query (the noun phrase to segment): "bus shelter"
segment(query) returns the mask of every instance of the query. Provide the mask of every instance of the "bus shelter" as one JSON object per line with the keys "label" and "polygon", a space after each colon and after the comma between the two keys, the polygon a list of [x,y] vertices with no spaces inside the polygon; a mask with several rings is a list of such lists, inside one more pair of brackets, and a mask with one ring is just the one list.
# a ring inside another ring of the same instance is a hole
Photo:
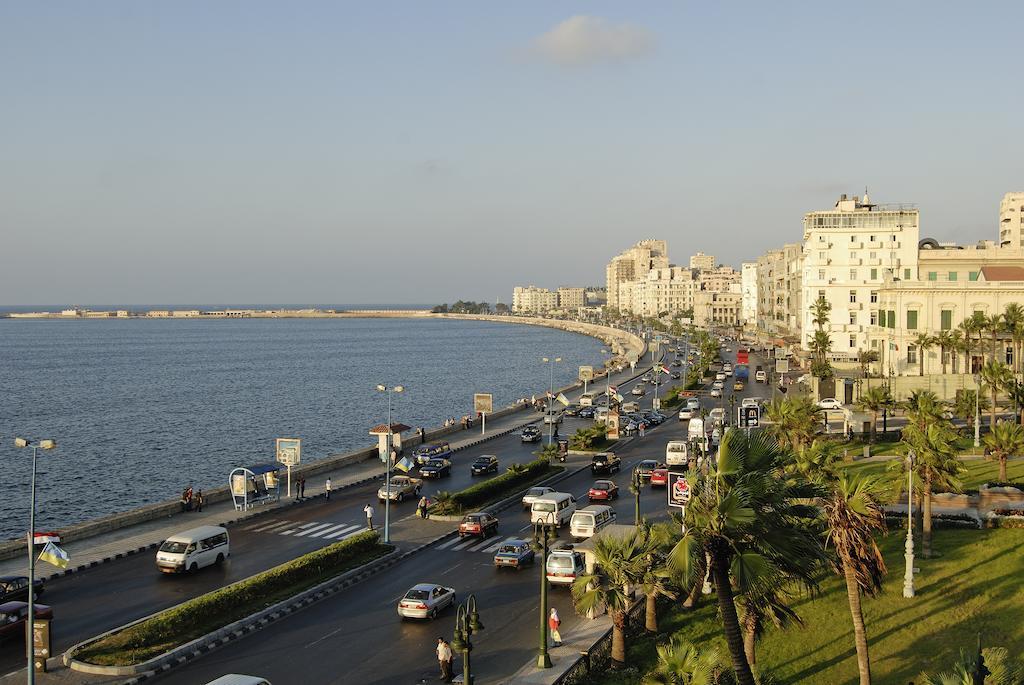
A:
{"label": "bus shelter", "polygon": [[279,472],[281,468],[281,464],[260,464],[251,466],[234,468],[230,474],[229,483],[235,510],[240,511],[246,511],[254,506],[277,502],[280,498],[280,483]]}

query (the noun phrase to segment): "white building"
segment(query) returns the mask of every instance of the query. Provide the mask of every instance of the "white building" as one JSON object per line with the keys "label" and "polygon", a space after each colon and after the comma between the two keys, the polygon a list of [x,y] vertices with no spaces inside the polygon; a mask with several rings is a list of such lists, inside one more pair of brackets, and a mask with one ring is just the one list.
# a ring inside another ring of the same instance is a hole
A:
{"label": "white building", "polygon": [[645,278],[652,269],[668,267],[667,244],[664,240],[649,239],[640,241],[635,245],[612,258],[606,269],[607,306],[611,308],[623,308],[620,299],[620,288],[622,284]]}
{"label": "white building", "polygon": [[1024,192],[1008,192],[1003,197],[1000,203],[999,214],[999,236],[1000,246],[1014,248],[1024,247]]}
{"label": "white building", "polygon": [[644,278],[631,281],[620,284],[620,309],[638,316],[657,317],[666,312],[671,316],[693,308],[694,294],[699,288],[690,269],[674,266],[651,269]]}
{"label": "white building", "polygon": [[741,317],[743,324],[752,326],[756,325],[758,314],[757,310],[758,298],[758,285],[757,262],[743,262],[741,266],[741,290],[742,298]]}
{"label": "white building", "polygon": [[558,308],[563,309],[576,310],[586,305],[586,300],[585,289],[581,287],[559,287],[557,290],[557,304]]}
{"label": "white building", "polygon": [[702,252],[699,252],[690,257],[689,264],[690,269],[694,269],[704,271],[713,269],[715,265],[715,257],[712,255],[707,255]]}
{"label": "white building", "polygon": [[803,246],[802,311],[800,326],[801,347],[809,350],[814,331],[812,304],[822,297],[831,304],[830,320],[825,329],[831,337],[833,359],[855,359],[859,350],[869,348],[870,312],[877,303],[877,293],[887,275],[900,280],[916,280],[919,231],[919,211],[911,205],[884,206],[872,204],[867,196],[847,198],[844,193],[832,210],[808,212],[804,219]]}
{"label": "white building", "polygon": [[540,313],[558,308],[558,293],[531,285],[526,287],[517,286],[513,289],[512,308],[513,313]]}

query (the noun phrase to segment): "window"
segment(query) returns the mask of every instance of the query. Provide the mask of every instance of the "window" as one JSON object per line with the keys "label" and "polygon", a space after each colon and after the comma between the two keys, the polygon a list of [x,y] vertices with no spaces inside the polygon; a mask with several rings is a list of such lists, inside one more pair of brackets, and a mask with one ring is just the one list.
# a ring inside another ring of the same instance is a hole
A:
{"label": "window", "polygon": [[856,237],[855,235],[851,235],[850,240],[851,243],[856,242]]}
{"label": "window", "polygon": [[894,234],[892,236],[891,234],[891,239],[894,243],[896,240],[896,235]]}
{"label": "window", "polygon": [[888,328],[895,328],[896,320],[896,314],[895,310],[888,310]]}
{"label": "window", "polygon": [[873,303],[877,303],[878,301],[878,291],[871,291],[870,294],[870,302]]}
{"label": "window", "polygon": [[907,268],[904,271],[904,279],[906,280],[910,280],[911,278],[911,269]]}
{"label": "window", "polygon": [[878,341],[877,339],[873,339],[872,341],[871,339],[871,346],[873,349],[877,349],[878,345]]}
{"label": "window", "polygon": [[927,280],[930,281],[937,281],[937,272],[931,271],[927,273]]}
{"label": "window", "polygon": [[878,325],[878,315],[877,311],[870,311],[870,325],[874,326]]}
{"label": "window", "polygon": [[970,271],[969,274],[969,281],[977,281],[979,277],[979,272],[977,271]]}
{"label": "window", "polygon": [[857,259],[857,253],[852,251],[849,254],[851,262]]}
{"label": "window", "polygon": [[849,323],[852,325],[856,325],[857,321],[857,316],[856,312],[851,311],[850,313],[849,311]]}
{"label": "window", "polygon": [[823,242],[825,241],[825,237],[824,234],[819,234],[818,238],[819,242]]}
{"label": "window", "polygon": [[849,299],[850,303],[856,303],[857,299],[857,291],[855,290],[850,290],[849,293]]}
{"label": "window", "polygon": [[851,281],[856,281],[857,279],[857,270],[855,269],[851,269],[849,273],[849,277]]}
{"label": "window", "polygon": [[873,280],[877,280],[877,270],[876,268],[872,268],[871,270],[870,268],[870,279]]}
{"label": "window", "polygon": [[876,236],[872,235],[869,238],[869,239],[871,242],[875,242],[876,240]]}
{"label": "window", "polygon": [[916,346],[912,345],[907,345],[907,364],[913,364],[917,363],[917,350]]}
{"label": "window", "polygon": [[877,252],[872,251],[872,252],[869,253],[869,257],[872,259],[878,258],[877,257]]}
{"label": "window", "polygon": [[911,330],[917,330],[918,326],[918,311],[906,311],[906,329]]}
{"label": "window", "polygon": [[818,279],[821,280],[825,280],[825,270],[823,269],[819,269],[818,274]]}
{"label": "window", "polygon": [[957,272],[953,271],[952,271],[948,273],[948,281],[957,281]]}
{"label": "window", "polygon": [[856,337],[852,335],[849,338],[849,347],[851,348],[855,348],[856,346]]}
{"label": "window", "polygon": [[818,256],[819,260],[826,260],[827,258],[827,252],[825,251],[819,251]]}
{"label": "window", "polygon": [[825,291],[823,290],[819,290],[818,293],[818,299],[824,299],[825,297]]}
{"label": "window", "polygon": [[940,315],[940,330],[952,330],[952,320],[953,310],[941,310]]}

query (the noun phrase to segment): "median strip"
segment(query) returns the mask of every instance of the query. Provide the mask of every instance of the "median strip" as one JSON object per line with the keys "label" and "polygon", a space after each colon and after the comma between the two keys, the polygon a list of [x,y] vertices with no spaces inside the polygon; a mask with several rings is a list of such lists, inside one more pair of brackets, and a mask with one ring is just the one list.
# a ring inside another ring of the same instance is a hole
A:
{"label": "median strip", "polygon": [[494,502],[499,501],[522,489],[562,471],[564,467],[552,465],[548,458],[540,458],[526,464],[512,466],[503,474],[477,484],[456,493],[438,493],[436,501],[430,508],[430,513],[438,517],[449,516],[458,516],[467,511],[472,511]]}

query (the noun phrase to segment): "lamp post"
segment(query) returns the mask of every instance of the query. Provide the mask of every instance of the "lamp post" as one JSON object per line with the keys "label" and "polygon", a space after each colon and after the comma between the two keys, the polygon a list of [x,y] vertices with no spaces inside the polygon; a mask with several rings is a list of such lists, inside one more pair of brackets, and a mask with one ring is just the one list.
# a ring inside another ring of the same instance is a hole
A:
{"label": "lamp post", "polygon": [[471,671],[471,665],[470,654],[472,649],[471,638],[472,633],[485,629],[480,621],[476,606],[475,596],[471,593],[466,602],[460,605],[457,610],[455,628],[451,645],[453,650],[463,655],[463,663],[462,682],[466,685],[472,685],[474,678]]}
{"label": "lamp post", "polygon": [[974,435],[974,447],[976,448],[980,447],[980,401],[981,383],[980,376],[976,374],[974,377],[976,383],[975,394],[975,398]]}
{"label": "lamp post", "polygon": [[908,519],[907,537],[905,547],[905,556],[906,566],[904,579],[903,594],[903,598],[913,598],[915,593],[913,573],[914,557],[913,527],[912,487],[914,451],[908,451],[907,457],[908,483]]}
{"label": "lamp post", "polygon": [[539,644],[537,663],[537,668],[552,668],[552,663],[548,651],[547,635],[548,607],[548,585],[546,577],[546,563],[548,554],[549,540],[558,533],[554,530],[554,512],[548,512],[546,518],[550,519],[551,523],[542,520],[534,522],[534,540],[541,545],[540,600]]}
{"label": "lamp post", "polygon": [[385,456],[386,468],[386,488],[384,530],[383,543],[390,543],[390,510],[391,492],[392,454],[393,435],[392,428],[392,394],[404,392],[405,388],[400,385],[389,387],[382,385],[376,385],[377,391],[386,393],[388,398],[387,432]]}
{"label": "lamp post", "polygon": [[546,419],[548,426],[548,445],[551,446],[553,439],[553,434],[554,420],[552,414],[553,388],[553,382],[554,364],[562,361],[561,357],[553,358],[543,357],[542,362],[549,365],[550,373],[549,380],[548,407]]}
{"label": "lamp post", "polygon": [[35,546],[34,542],[35,530],[37,453],[39,448],[46,450],[54,449],[57,445],[53,439],[46,439],[34,441],[23,438],[15,438],[15,448],[21,448],[32,447],[31,483],[30,490],[30,513],[29,530],[27,536],[29,581],[26,632],[27,684],[31,685],[35,684],[34,651],[34,642],[32,638],[35,615],[35,590],[34,586],[35,558]]}
{"label": "lamp post", "polygon": [[[611,370],[609,366],[605,365],[606,390],[605,397],[610,397],[610,378]],[[601,348],[601,355],[606,355],[611,354],[608,350]]]}
{"label": "lamp post", "polygon": [[631,476],[631,489],[635,496],[635,511],[634,522],[635,526],[639,526],[640,518],[640,498],[643,482],[639,469],[639,465],[633,469]]}

